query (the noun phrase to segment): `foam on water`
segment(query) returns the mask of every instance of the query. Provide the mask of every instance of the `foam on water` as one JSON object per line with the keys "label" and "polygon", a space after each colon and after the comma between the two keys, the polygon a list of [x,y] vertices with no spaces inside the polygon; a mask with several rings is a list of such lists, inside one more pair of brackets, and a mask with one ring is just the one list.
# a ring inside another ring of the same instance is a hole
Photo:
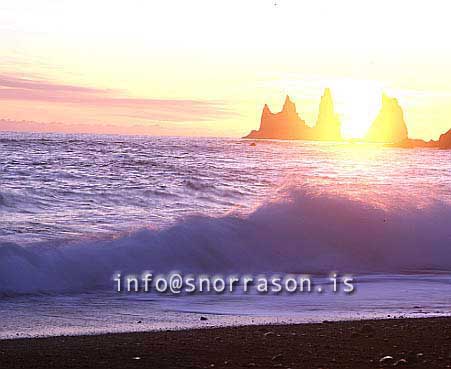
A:
{"label": "foam on water", "polygon": [[[326,143],[265,141],[252,148],[247,141],[227,139],[168,138],[14,134],[0,134],[0,308],[3,337],[44,331],[49,334],[136,330],[135,317],[141,317],[149,322],[139,329],[180,327],[180,319],[188,319],[188,326],[198,326],[198,313],[213,314],[218,324],[240,324],[274,320],[282,313],[284,321],[296,321],[383,316],[387,314],[450,314],[449,276],[451,269],[451,152],[436,150],[407,150],[369,146]],[[176,298],[148,296],[122,296],[113,293],[111,277],[114,272],[139,273],[145,270],[222,273],[236,272],[249,273],[277,272],[326,274],[332,270],[355,274],[361,285],[354,296],[195,296]]]}
{"label": "foam on water", "polygon": [[[219,326],[278,323],[298,323],[356,319],[367,319],[397,317],[423,317],[451,315],[451,284],[448,275],[379,275],[359,275],[355,276],[357,292],[351,295],[335,294],[285,294],[277,295],[239,294],[217,294],[178,296],[147,294],[119,294],[112,292],[100,292],[74,295],[26,296],[0,300],[0,338],[14,338],[61,335],[95,334],[111,332],[127,332],[166,329],[180,329]],[[200,316],[208,316],[208,321],[201,321]]]}
{"label": "foam on water", "polygon": [[350,272],[400,272],[418,270],[451,270],[451,208],[448,204],[436,202],[424,208],[408,207],[397,207],[393,209],[380,209],[357,200],[325,194],[312,194],[300,189],[289,189],[283,196],[262,205],[247,215],[233,213],[219,217],[205,216],[190,216],[162,229],[142,229],[112,238],[102,239],[86,239],[74,242],[48,242],[24,247],[13,244],[0,245],[0,293],[10,295],[20,293],[79,292],[111,287],[111,276],[116,271],[127,273],[140,273],[147,269],[165,273],[175,269],[185,272],[316,272],[339,270]]}

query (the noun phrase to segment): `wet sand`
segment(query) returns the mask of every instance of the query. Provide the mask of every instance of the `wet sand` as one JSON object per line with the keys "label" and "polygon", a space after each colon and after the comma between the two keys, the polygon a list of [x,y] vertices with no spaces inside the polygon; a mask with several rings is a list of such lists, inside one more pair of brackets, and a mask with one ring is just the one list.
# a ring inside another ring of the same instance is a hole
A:
{"label": "wet sand", "polygon": [[[315,324],[280,325],[233,327],[139,333],[112,334],[93,336],[60,337],[6,340],[0,341],[0,368],[59,368],[154,368],[158,369],[171,368],[314,368],[369,368],[392,367],[421,368],[451,368],[451,318],[396,319],[365,321],[326,322]],[[206,326],[211,322],[206,320]]]}

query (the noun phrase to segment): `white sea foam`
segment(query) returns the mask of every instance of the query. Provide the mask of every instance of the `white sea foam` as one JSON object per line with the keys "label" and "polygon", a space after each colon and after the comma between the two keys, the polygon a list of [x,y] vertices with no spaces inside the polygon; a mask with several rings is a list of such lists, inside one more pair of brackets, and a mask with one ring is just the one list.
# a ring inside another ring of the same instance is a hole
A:
{"label": "white sea foam", "polygon": [[139,273],[145,270],[160,272],[179,270],[186,272],[285,272],[318,273],[336,270],[343,272],[400,272],[417,270],[451,270],[451,208],[449,204],[436,202],[420,208],[404,204],[394,208],[382,209],[357,200],[330,194],[314,194],[302,188],[291,188],[276,199],[265,203],[246,215],[233,213],[218,217],[206,216],[192,216],[183,218],[171,225],[158,229],[145,228],[111,238],[89,239],[67,242],[62,241],[42,243],[24,246],[9,243],[0,245],[0,293],[7,296],[22,293],[80,292],[101,288],[111,288],[111,276],[116,271],[127,273]]}

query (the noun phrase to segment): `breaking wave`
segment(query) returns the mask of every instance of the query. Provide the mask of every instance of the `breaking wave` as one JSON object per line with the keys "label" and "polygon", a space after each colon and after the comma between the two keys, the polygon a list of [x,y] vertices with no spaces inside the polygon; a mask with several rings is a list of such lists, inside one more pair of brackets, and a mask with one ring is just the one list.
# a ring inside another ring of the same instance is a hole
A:
{"label": "breaking wave", "polygon": [[439,201],[422,208],[407,205],[390,209],[382,209],[357,200],[328,194],[315,194],[303,189],[291,189],[279,198],[265,203],[246,215],[231,213],[219,217],[205,216],[193,216],[181,219],[170,226],[159,229],[145,228],[111,238],[50,242],[23,246],[12,243],[0,244],[0,294],[4,296],[26,293],[49,293],[90,291],[99,288],[112,288],[111,276],[114,272],[137,273],[147,270],[158,272],[170,271],[223,273],[230,272],[254,273],[259,272],[287,272],[320,273],[335,270],[345,272],[400,272],[412,270],[451,270],[451,205]]}

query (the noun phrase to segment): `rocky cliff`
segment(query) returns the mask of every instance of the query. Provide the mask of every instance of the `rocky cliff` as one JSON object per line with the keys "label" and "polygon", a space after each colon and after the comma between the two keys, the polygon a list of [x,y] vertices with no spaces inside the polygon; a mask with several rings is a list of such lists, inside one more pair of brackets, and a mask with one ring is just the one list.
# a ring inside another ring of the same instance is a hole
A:
{"label": "rocky cliff", "polygon": [[445,133],[440,136],[438,143],[438,147],[442,149],[451,149],[451,129]]}

